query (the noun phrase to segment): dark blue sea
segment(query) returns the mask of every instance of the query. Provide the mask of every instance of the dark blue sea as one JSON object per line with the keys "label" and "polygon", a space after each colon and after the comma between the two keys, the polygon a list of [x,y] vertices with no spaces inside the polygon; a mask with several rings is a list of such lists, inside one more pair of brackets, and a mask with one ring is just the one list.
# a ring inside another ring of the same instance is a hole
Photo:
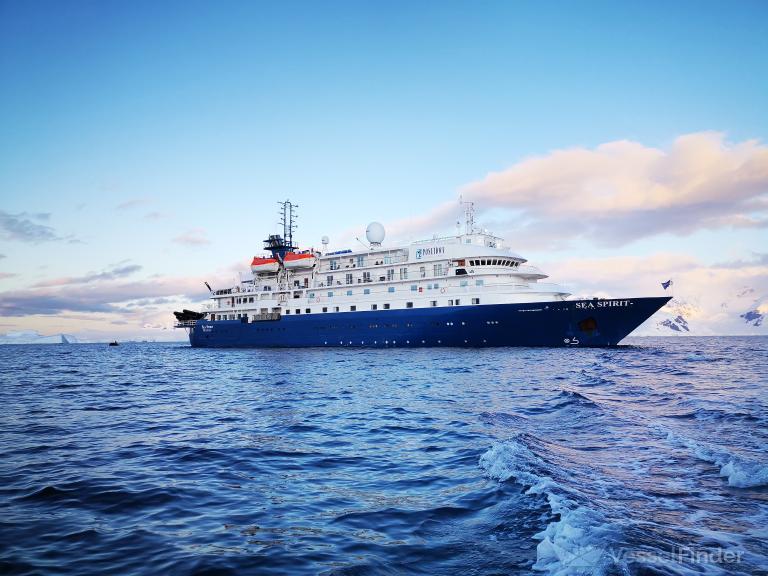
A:
{"label": "dark blue sea", "polygon": [[768,574],[768,337],[635,339],[616,349],[209,350],[174,344],[0,346],[0,574],[454,574],[458,575],[587,574]]}

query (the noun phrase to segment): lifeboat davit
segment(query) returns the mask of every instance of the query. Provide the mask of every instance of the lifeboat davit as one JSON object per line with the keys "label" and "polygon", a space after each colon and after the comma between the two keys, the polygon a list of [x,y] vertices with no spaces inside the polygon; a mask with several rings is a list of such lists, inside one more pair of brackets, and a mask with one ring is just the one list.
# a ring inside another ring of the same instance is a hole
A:
{"label": "lifeboat davit", "polygon": [[270,258],[254,257],[251,265],[251,269],[253,273],[274,273],[278,271],[279,267],[278,261],[274,258]]}
{"label": "lifeboat davit", "polygon": [[286,269],[293,269],[310,268],[314,266],[317,259],[311,252],[301,253],[287,252],[284,257],[283,262]]}

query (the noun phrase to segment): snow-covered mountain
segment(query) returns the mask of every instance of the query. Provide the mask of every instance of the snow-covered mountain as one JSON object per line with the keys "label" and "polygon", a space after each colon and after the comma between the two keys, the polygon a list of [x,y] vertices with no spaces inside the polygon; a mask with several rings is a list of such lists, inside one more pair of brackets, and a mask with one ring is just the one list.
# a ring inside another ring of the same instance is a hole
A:
{"label": "snow-covered mountain", "polygon": [[701,298],[697,297],[684,298],[676,297],[637,330],[635,335],[745,335],[768,334],[766,318],[768,314],[768,295],[760,295],[754,288],[744,287],[726,301],[720,303],[719,309],[715,312],[700,305]]}
{"label": "snow-covered mountain", "polygon": [[35,331],[16,331],[3,334],[0,334],[0,344],[68,344],[79,343],[79,340],[74,336],[66,334],[43,335]]}

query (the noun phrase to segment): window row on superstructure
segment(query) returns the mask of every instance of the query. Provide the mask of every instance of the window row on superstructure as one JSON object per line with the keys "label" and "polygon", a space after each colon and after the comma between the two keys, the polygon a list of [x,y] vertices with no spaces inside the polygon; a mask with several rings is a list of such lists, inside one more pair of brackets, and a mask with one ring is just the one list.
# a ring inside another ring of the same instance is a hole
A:
{"label": "window row on superstructure", "polygon": [[[298,308],[286,308],[281,312],[286,315],[292,315],[323,313],[354,312],[369,310],[373,311],[393,309],[392,303],[373,303],[367,305],[329,306]],[[248,313],[212,313],[210,319],[215,321],[220,320],[238,320],[249,319],[256,321],[260,319],[259,316],[267,313],[267,309],[263,308],[259,314],[255,314],[251,317]],[[447,306],[462,306],[462,299],[447,299]],[[476,297],[470,299],[471,305],[480,305],[480,298]],[[410,309],[414,308],[414,302],[408,300],[403,308]],[[431,300],[428,307],[437,307],[440,305],[438,300]],[[278,313],[280,308],[273,308],[273,313]]]}

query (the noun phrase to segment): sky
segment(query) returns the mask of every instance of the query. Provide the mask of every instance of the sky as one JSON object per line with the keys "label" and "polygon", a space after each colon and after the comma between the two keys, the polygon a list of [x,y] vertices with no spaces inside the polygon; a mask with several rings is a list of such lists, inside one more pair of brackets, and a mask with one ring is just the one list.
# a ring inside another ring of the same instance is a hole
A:
{"label": "sky", "polygon": [[28,331],[71,334],[91,341],[116,338],[181,339],[184,335],[169,329],[174,308],[201,305],[207,294],[203,281],[226,287],[262,248],[262,240],[277,229],[277,202],[288,198],[299,205],[298,238],[303,247],[318,247],[324,234],[337,250],[353,245],[370,221],[382,221],[392,244],[454,231],[461,197],[475,202],[478,221],[577,295],[622,296],[657,295],[660,282],[673,277],[676,299],[685,304],[699,333],[717,334],[765,333],[768,321],[757,327],[739,317],[752,309],[768,314],[768,2],[755,2],[197,2],[0,0],[0,335]]}

